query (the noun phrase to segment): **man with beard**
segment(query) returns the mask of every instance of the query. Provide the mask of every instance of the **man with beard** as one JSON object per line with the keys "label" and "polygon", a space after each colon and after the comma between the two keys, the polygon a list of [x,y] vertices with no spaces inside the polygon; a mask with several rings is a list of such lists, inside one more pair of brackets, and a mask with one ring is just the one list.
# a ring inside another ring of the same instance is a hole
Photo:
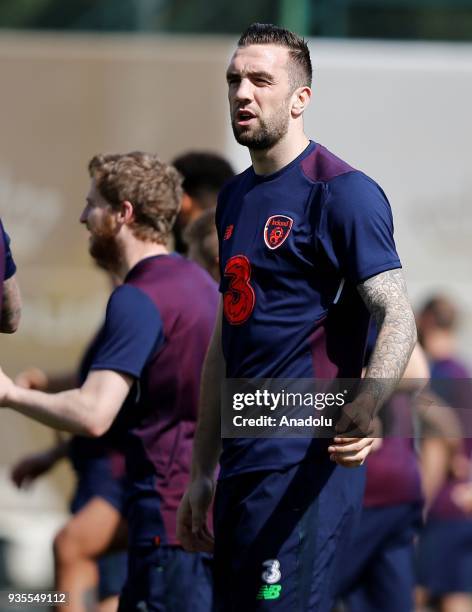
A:
{"label": "man with beard", "polygon": [[16,331],[19,324],[21,313],[21,300],[18,285],[16,279],[16,266],[10,248],[10,240],[4,229],[1,219],[0,220],[0,332],[5,333],[12,333]]}
{"label": "man with beard", "polygon": [[181,197],[180,177],[175,169],[162,163],[155,155],[134,152],[123,155],[97,155],[89,164],[91,187],[80,219],[90,232],[90,252],[100,265],[118,276],[123,282],[109,298],[104,323],[94,344],[85,381],[80,388],[53,394],[18,387],[0,372],[0,403],[49,426],[82,435],[100,436],[109,430],[110,440],[124,450],[128,480],[127,515],[129,530],[129,555],[128,578],[120,600],[120,610],[207,611],[211,606],[210,573],[206,556],[184,552],[175,537],[176,510],[188,479],[201,369],[216,311],[216,285],[199,266],[177,255],[170,255],[164,246],[176,217]]}
{"label": "man with beard", "polygon": [[[334,579],[362,504],[364,469],[360,467],[371,449],[372,439],[352,431],[353,424],[364,422],[383,402],[403,373],[416,339],[415,325],[393,239],[392,217],[388,201],[378,184],[305,136],[302,116],[311,98],[311,62],[306,42],[292,32],[268,24],[254,24],[241,36],[227,72],[230,113],[236,141],[249,148],[252,166],[227,184],[220,194],[216,216],[219,239],[222,301],[216,326],[204,368],[198,425],[194,445],[191,484],[179,508],[178,537],[188,550],[213,550],[215,557],[215,593],[217,610],[330,611],[333,598]],[[370,315],[375,317],[379,333],[367,370],[367,377],[337,424],[337,436],[332,440],[295,437],[230,437],[220,442],[220,382],[225,378],[335,379],[360,377]],[[214,515],[214,541],[205,522],[213,495],[215,467],[220,460]]]}

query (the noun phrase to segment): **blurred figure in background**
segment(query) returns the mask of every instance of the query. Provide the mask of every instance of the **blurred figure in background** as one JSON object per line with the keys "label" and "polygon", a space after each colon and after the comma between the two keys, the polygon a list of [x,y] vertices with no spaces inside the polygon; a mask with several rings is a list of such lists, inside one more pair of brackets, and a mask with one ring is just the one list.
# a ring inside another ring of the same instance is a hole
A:
{"label": "blurred figure in background", "polygon": [[[49,449],[23,458],[11,470],[12,479],[19,488],[26,485],[50,470],[62,459],[69,458],[77,478],[70,510],[73,516],[55,537],[54,544],[55,574],[55,590],[69,593],[69,601],[67,605],[55,607],[58,611],[77,612],[93,609],[103,612],[115,612],[118,607],[118,597],[125,583],[127,571],[127,555],[125,550],[109,553],[110,549],[126,548],[126,524],[123,518],[126,491],[124,457],[114,446],[110,436],[106,435],[100,438],[90,438],[75,436],[66,441],[58,437],[58,443]],[[30,368],[20,373],[15,383],[24,388],[53,393],[75,388],[85,380],[96,340],[94,339],[84,353],[78,373],[73,372],[50,376],[38,368]],[[119,286],[118,279],[111,277],[112,288]]]}
{"label": "blurred figure in background", "polygon": [[[422,494],[418,463],[414,445],[414,431],[412,409],[415,396],[427,382],[429,372],[423,350],[417,345],[413,352],[403,377],[392,396],[379,412],[375,448],[366,460],[367,476],[362,513],[359,527],[355,530],[350,554],[346,555],[341,574],[338,591],[348,612],[411,612],[413,608],[415,579],[414,562],[414,538],[421,526]],[[371,324],[366,360],[367,362],[376,338],[375,326]]]}
{"label": "blurred figure in background", "polygon": [[0,323],[0,332],[5,333],[12,333],[16,331],[19,324],[21,313],[21,299],[18,285],[16,279],[16,267],[10,247],[10,240],[4,229],[1,219],[0,220]]}
{"label": "blurred figure in background", "polygon": [[218,254],[218,240],[215,222],[215,208],[206,210],[186,227],[183,238],[188,250],[188,258],[201,266],[208,271],[215,281],[219,283],[220,276],[218,263],[219,259]]}
{"label": "blurred figure in background", "polygon": [[101,436],[112,427],[126,456],[127,491],[126,514],[129,530],[128,577],[120,598],[120,611],[125,612],[152,610],[206,612],[211,608],[211,570],[208,556],[184,551],[175,535],[177,508],[189,479],[192,443],[195,429],[201,369],[215,319],[217,300],[217,284],[195,264],[167,251],[166,244],[181,202],[181,180],[177,171],[154,155],[136,151],[126,154],[97,155],[89,162],[90,188],[80,219],[89,232],[89,250],[95,260],[122,280],[122,285],[114,290],[107,304],[105,319],[90,359],[87,376],[81,387],[55,394],[20,388],[0,371],[0,403],[56,429],[93,437]]}
{"label": "blurred figure in background", "polygon": [[420,341],[430,362],[431,372],[431,385],[436,394],[455,410],[460,421],[465,437],[458,440],[454,451],[444,439],[427,437],[422,442],[422,467],[425,479],[429,482],[432,496],[426,526],[420,537],[418,552],[419,581],[442,612],[472,612],[472,498],[471,465],[472,439],[467,437],[472,430],[470,373],[456,355],[456,336],[458,320],[457,309],[449,298],[437,295],[429,299],[418,313],[418,331]]}
{"label": "blurred figure in background", "polygon": [[218,194],[223,185],[234,176],[234,171],[230,163],[223,157],[216,153],[200,151],[190,151],[175,158],[171,163],[183,177],[183,193],[181,208],[173,230],[176,252],[187,253],[187,246],[183,236],[184,231],[188,224],[197,219],[204,211],[216,207]]}

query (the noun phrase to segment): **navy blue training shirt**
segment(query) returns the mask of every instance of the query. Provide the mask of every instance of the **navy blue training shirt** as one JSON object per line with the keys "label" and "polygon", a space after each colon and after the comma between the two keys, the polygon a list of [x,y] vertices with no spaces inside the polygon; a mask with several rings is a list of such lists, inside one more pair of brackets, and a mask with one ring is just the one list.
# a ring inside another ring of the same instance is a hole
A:
{"label": "navy blue training shirt", "polygon": [[[278,172],[266,176],[257,175],[251,167],[228,183],[220,194],[216,215],[216,221],[220,247],[221,290],[224,307],[222,338],[228,378],[360,378],[370,316],[356,288],[359,283],[382,272],[401,267],[393,239],[393,222],[390,206],[382,189],[369,177],[353,168],[320,145],[311,141],[302,154]],[[221,461],[221,477],[252,470],[283,468],[303,460],[317,443],[306,439],[240,439],[224,439]]]}
{"label": "navy blue training shirt", "polygon": [[1,307],[3,296],[3,282],[13,276],[16,271],[16,266],[10,248],[10,239],[4,229],[1,219],[0,220],[0,317],[1,315]]}
{"label": "navy blue training shirt", "polygon": [[106,439],[111,439],[125,455],[127,475],[130,487],[127,511],[130,545],[147,545],[158,540],[163,544],[176,545],[176,512],[189,480],[192,444],[196,422],[201,370],[215,320],[218,294],[216,284],[206,272],[196,264],[174,254],[149,257],[137,263],[124,280],[124,284],[114,290],[109,300],[104,324],[94,344],[93,353],[90,357],[90,370],[112,370],[132,376],[135,382]]}

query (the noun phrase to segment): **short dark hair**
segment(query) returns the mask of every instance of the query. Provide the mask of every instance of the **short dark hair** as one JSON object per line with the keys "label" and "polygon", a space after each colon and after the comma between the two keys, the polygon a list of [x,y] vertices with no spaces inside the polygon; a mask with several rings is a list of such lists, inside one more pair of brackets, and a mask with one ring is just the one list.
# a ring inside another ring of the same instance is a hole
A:
{"label": "short dark hair", "polygon": [[457,308],[449,298],[443,295],[438,294],[430,297],[424,304],[420,310],[419,315],[420,318],[427,317],[433,326],[445,330],[453,330],[457,326],[458,318],[458,312]]}
{"label": "short dark hair", "polygon": [[133,204],[135,219],[132,226],[133,233],[140,239],[165,244],[179,211],[182,196],[181,177],[175,168],[162,162],[157,155],[136,151],[124,154],[98,154],[90,160],[88,167],[90,177],[95,180],[98,191],[114,210],[118,210],[122,203],[127,200]]}
{"label": "short dark hair", "polygon": [[289,51],[289,55],[293,63],[297,68],[294,74],[290,71],[290,79],[294,87],[307,86],[311,87],[312,79],[312,66],[308,46],[306,41],[295,33],[272,24],[252,23],[241,36],[238,42],[238,47],[245,47],[251,45],[271,44],[286,47]]}
{"label": "short dark hair", "polygon": [[182,188],[191,197],[201,201],[202,207],[206,207],[205,202],[208,201],[210,206],[214,206],[214,200],[216,195],[227,180],[234,176],[234,171],[230,163],[220,155],[212,152],[198,151],[190,151],[176,157],[171,164],[179,171],[183,178]]}

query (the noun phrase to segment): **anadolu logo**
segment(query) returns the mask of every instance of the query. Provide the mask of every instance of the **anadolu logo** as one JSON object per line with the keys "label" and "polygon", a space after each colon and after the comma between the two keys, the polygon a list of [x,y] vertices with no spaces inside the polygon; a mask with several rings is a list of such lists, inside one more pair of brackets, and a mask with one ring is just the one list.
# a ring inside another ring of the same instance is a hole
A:
{"label": "anadolu logo", "polygon": [[264,232],[264,240],[266,245],[269,249],[273,250],[281,246],[285,241],[289,235],[293,225],[293,219],[284,215],[274,215],[269,217],[265,225]]}

